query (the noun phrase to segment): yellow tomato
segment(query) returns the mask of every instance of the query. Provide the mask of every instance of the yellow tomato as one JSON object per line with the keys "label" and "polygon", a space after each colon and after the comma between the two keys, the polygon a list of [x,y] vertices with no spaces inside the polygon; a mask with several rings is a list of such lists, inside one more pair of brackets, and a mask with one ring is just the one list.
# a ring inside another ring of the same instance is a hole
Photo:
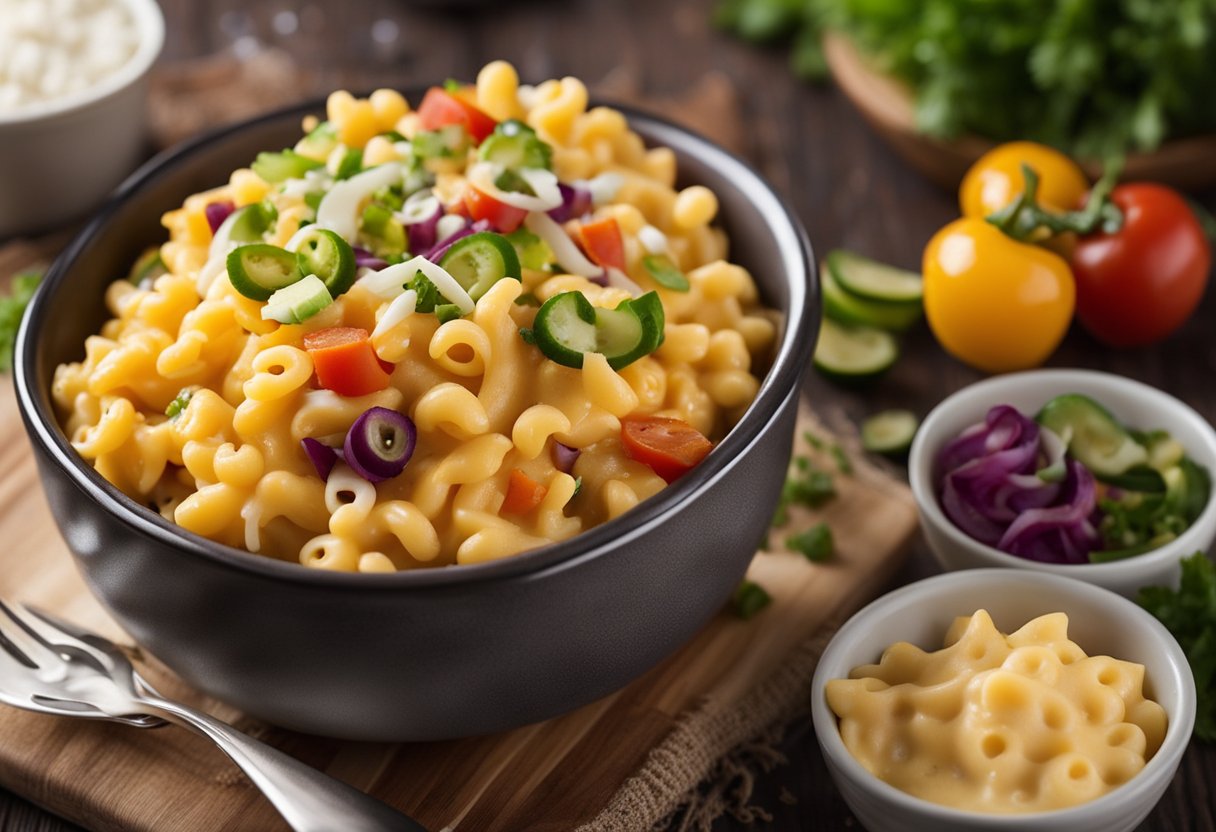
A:
{"label": "yellow tomato", "polygon": [[930,240],[923,257],[924,303],[927,320],[942,347],[962,361],[987,372],[1005,372],[1035,367],[1048,358],[1065,335],[1075,307],[1075,283],[1066,260],[1045,248],[1016,241],[983,219],[961,218],[946,226]]}
{"label": "yellow tomato", "polygon": [[1039,176],[1038,201],[1041,206],[1058,212],[1078,209],[1089,187],[1085,174],[1070,158],[1055,149],[1033,142],[1019,141],[1000,145],[985,154],[973,164],[963,179],[959,193],[960,209],[964,217],[987,217],[1014,201],[1025,190],[1021,164],[1028,164]]}

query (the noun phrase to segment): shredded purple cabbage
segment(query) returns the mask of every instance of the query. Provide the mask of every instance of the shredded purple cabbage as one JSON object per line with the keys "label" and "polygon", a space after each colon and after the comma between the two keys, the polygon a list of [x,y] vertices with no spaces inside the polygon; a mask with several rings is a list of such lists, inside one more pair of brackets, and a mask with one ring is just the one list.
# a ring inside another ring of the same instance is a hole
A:
{"label": "shredded purple cabbage", "polygon": [[[937,457],[937,470],[942,473],[941,507],[958,528],[978,541],[1023,558],[1054,563],[1087,563],[1089,553],[1102,547],[1095,525],[1096,498],[1093,474],[1076,460],[1064,460],[1064,443],[1010,405],[998,405],[989,411],[984,422],[970,427],[944,447]],[[1048,476],[1050,471],[1059,471],[1063,464],[1062,478]]]}
{"label": "shredded purple cabbage", "polygon": [[592,209],[592,196],[589,190],[584,187],[567,185],[559,182],[559,188],[562,198],[562,204],[547,212],[549,216],[557,222],[563,223],[584,215]]}
{"label": "shredded purple cabbage", "polygon": [[204,214],[212,233],[215,234],[224,221],[235,211],[235,206],[233,202],[229,200],[222,200],[209,203],[204,207]]}
{"label": "shredded purple cabbage", "polygon": [[367,268],[378,271],[388,267],[389,263],[385,260],[376,256],[372,252],[360,247],[354,247],[355,262],[357,267],[362,268]]}

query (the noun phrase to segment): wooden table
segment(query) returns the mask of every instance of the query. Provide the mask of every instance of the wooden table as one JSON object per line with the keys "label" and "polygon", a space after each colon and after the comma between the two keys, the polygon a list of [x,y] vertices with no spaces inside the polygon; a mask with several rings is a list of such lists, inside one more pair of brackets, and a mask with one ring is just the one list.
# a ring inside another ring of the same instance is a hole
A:
{"label": "wooden table", "polygon": [[[923,244],[957,212],[953,195],[939,191],[906,168],[863,124],[834,89],[803,86],[790,78],[782,49],[760,51],[714,32],[706,22],[713,0],[539,0],[497,4],[479,16],[453,1],[451,12],[435,12],[385,0],[343,0],[342,4],[280,0],[253,5],[236,0],[161,0],[168,22],[165,61],[199,57],[225,48],[250,49],[256,39],[286,49],[316,73],[317,88],[403,86],[449,77],[471,78],[482,64],[498,56],[513,61],[527,79],[573,74],[593,83],[625,70],[645,93],[661,97],[681,94],[713,70],[726,74],[737,88],[743,117],[743,153],[792,201],[819,252],[844,246],[893,263],[917,268]],[[1216,418],[1216,341],[1208,324],[1216,314],[1216,299],[1210,292],[1201,309],[1181,332],[1157,348],[1110,352],[1079,331],[1073,331],[1049,364],[1108,370],[1162,387],[1188,402],[1209,418]],[[981,377],[944,354],[923,326],[904,339],[905,357],[888,377],[866,391],[843,391],[811,376],[806,389],[816,403],[837,405],[856,420],[880,409],[903,406],[924,413],[943,397]],[[752,802],[773,815],[772,829],[838,829],[856,823],[831,784],[807,718],[790,729],[780,747],[789,761],[758,780]],[[1141,828],[1145,830],[1216,830],[1216,747],[1192,745],[1169,793]],[[60,832],[75,828],[0,790],[0,828],[17,832]],[[896,581],[902,584],[937,571],[922,542]],[[715,828],[730,830],[750,828],[744,822],[726,817]],[[1209,207],[1216,207],[1216,192],[1200,196]]]}

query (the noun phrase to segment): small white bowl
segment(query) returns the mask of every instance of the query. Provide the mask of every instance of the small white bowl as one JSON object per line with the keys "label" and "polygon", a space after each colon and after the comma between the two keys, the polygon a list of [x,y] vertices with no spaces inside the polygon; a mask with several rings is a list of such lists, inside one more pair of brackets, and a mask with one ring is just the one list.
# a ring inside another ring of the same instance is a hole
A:
{"label": "small white bowl", "polygon": [[912,444],[909,459],[909,479],[920,514],[921,525],[932,553],[945,570],[998,566],[1041,571],[1081,579],[1133,598],[1143,585],[1178,586],[1180,560],[1196,551],[1207,552],[1216,536],[1216,501],[1211,499],[1199,518],[1174,541],[1147,553],[1115,562],[1096,564],[1051,564],[1028,560],[997,550],[970,537],[946,516],[939,502],[940,472],[935,470],[937,457],[942,447],[969,426],[981,422],[991,407],[1008,403],[1031,417],[1051,398],[1066,393],[1082,393],[1104,405],[1116,418],[1135,429],[1164,429],[1182,444],[1189,457],[1212,472],[1216,472],[1216,432],[1204,418],[1183,402],[1153,387],[1120,376],[1088,370],[1049,369],[998,376],[973,384],[943,400],[926,418]]}
{"label": "small white bowl", "polygon": [[148,72],[164,43],[164,18],[156,0],[120,0],[130,12],[138,35],[138,46],[126,65],[86,90],[8,113],[0,113],[0,238],[43,230],[80,216],[99,205],[112,189],[139,164],[145,150],[147,83]]}
{"label": "small white bowl", "polygon": [[[984,569],[935,576],[909,585],[876,600],[845,623],[825,649],[813,678],[811,709],[817,738],[833,779],[853,812],[870,832],[1013,832],[1017,830],[1040,832],[1130,832],[1147,816],[1168,788],[1188,744],[1195,720],[1196,688],[1184,652],[1163,625],[1136,604],[1108,591],[1077,580],[1027,571]],[[850,753],[841,739],[836,718],[826,702],[826,682],[845,677],[858,665],[877,662],[883,651],[897,641],[907,641],[926,649],[941,649],[945,633],[955,617],[982,609],[988,610],[998,628],[1007,633],[1040,615],[1061,611],[1069,615],[1069,637],[1091,655],[1107,655],[1145,665],[1145,694],[1163,706],[1169,720],[1163,744],[1142,770],[1129,781],[1097,799],[1068,809],[1024,814],[988,814],[949,808],[912,796],[870,774]]]}

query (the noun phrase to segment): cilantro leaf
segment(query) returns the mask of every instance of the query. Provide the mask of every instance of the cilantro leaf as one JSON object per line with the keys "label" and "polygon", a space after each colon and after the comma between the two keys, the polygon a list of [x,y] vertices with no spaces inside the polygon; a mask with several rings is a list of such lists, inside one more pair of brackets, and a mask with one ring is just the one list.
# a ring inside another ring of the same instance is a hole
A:
{"label": "cilantro leaf", "polygon": [[0,295],[0,373],[11,371],[16,335],[26,308],[41,280],[41,275],[36,273],[22,273],[14,277],[7,295]]}
{"label": "cilantro leaf", "polygon": [[785,544],[789,550],[800,553],[809,560],[813,562],[823,562],[830,559],[834,552],[834,540],[830,527],[824,522],[820,522],[801,533],[787,537]]}
{"label": "cilantro leaf", "polygon": [[1200,551],[1182,560],[1180,585],[1177,591],[1164,587],[1144,587],[1139,592],[1138,603],[1163,623],[1175,637],[1186,653],[1198,692],[1198,704],[1194,734],[1202,740],[1216,743],[1216,566]]}
{"label": "cilantro leaf", "polygon": [[749,580],[743,580],[732,595],[731,604],[734,613],[743,620],[748,620],[771,603],[771,597],[761,585]]}

